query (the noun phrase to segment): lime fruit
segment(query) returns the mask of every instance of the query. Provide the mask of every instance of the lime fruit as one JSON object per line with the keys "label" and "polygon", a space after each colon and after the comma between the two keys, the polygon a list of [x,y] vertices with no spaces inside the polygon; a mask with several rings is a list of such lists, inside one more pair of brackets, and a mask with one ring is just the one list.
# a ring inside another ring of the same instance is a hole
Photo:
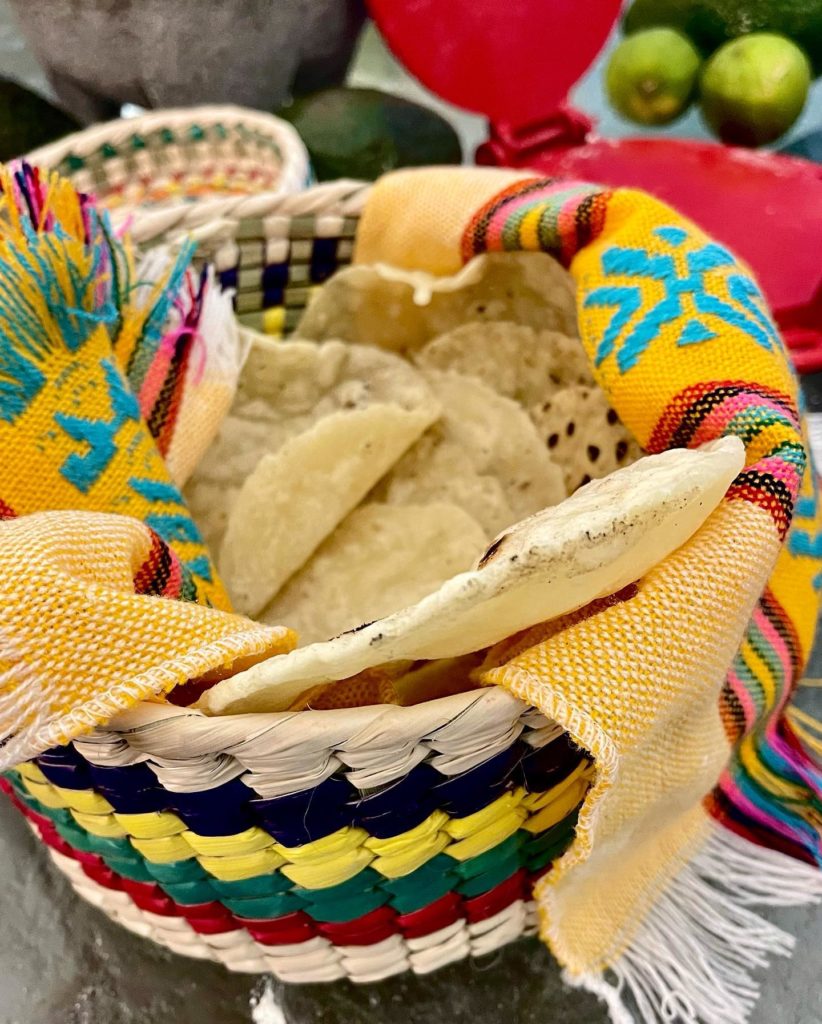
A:
{"label": "lime fruit", "polygon": [[746,146],[764,145],[778,139],[794,124],[805,104],[811,80],[810,62],[804,52],[793,42],[783,36],[770,33],[755,33],[738,37],[723,45],[706,63],[700,81],[701,108],[707,123],[724,143]]}
{"label": "lime fruit", "polygon": [[822,0],[634,0],[623,20],[623,29],[626,34],[657,26],[670,26],[687,35],[706,57],[724,43],[741,35],[758,32],[775,32],[792,39],[807,53],[817,74],[822,73]]}
{"label": "lime fruit", "polygon": [[646,125],[662,125],[673,121],[687,109],[694,95],[701,62],[700,55],[688,38],[673,29],[661,27],[638,32],[624,39],[612,53],[605,74],[606,89],[611,103],[617,111],[632,121]]}

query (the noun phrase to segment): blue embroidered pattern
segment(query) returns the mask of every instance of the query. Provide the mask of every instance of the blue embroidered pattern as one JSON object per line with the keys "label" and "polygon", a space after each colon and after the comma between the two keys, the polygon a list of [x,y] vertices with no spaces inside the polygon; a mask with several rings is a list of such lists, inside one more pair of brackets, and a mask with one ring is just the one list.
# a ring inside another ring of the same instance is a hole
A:
{"label": "blue embroidered pattern", "polygon": [[89,449],[83,456],[73,452],[64,460],[59,473],[85,495],[97,481],[113,459],[118,449],[115,436],[128,420],[140,421],[140,410],[137,400],[125,386],[116,367],[110,360],[102,360],[101,364],[105,374],[111,405],[112,417],[108,422],[101,420],[91,420],[58,412],[54,414],[54,422],[74,440],[85,443]]}
{"label": "blue embroidered pattern", "polygon": [[[729,301],[711,293],[707,276],[710,272],[734,267],[736,262],[729,251],[717,243],[710,242],[684,254],[687,273],[680,275],[674,254],[615,246],[602,253],[602,269],[605,276],[662,283],[665,294],[630,326],[636,314],[649,304],[643,300],[643,285],[604,285],[593,290],[584,300],[584,308],[612,308],[614,312],[595,353],[595,361],[598,366],[615,351],[618,370],[623,374],[636,365],[648,347],[658,336],[663,326],[683,320],[677,341],[678,346],[698,344],[716,337],[716,333],[698,316],[687,316],[683,298],[688,295],[697,314],[711,315],[740,330],[767,351],[781,343],[767,311],[763,296],[754,281],[742,273],[730,273],[723,277]],[[678,226],[656,228],[654,234],[671,249],[679,249],[690,236]]]}
{"label": "blue embroidered pattern", "polygon": [[[799,518],[814,520],[816,516],[816,497],[799,497],[795,507],[795,517],[793,526],[788,535],[787,546],[791,553],[797,556],[804,556],[822,560],[822,531],[815,531],[799,529],[797,521]],[[814,577],[813,585],[816,590],[822,590],[822,571]]]}
{"label": "blue embroidered pattern", "polygon": [[[0,421],[12,423],[24,414],[47,382],[40,364],[57,345],[72,353],[77,352],[101,325],[111,330],[119,317],[113,295],[117,266],[111,254],[110,231],[107,220],[89,211],[89,223],[92,239],[90,264],[83,270],[63,251],[68,236],[58,224],[47,234],[41,234],[24,218],[20,221],[26,242],[10,244],[0,263],[4,286],[0,299]],[[48,315],[33,307],[27,297],[27,287],[36,286]],[[57,277],[55,266],[64,267],[66,278]]]}

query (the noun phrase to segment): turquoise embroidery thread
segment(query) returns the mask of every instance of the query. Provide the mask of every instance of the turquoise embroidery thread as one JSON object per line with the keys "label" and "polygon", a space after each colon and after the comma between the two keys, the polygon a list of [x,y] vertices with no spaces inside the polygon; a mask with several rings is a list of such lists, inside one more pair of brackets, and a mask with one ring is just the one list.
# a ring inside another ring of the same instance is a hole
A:
{"label": "turquoise embroidery thread", "polygon": [[[616,246],[603,252],[601,263],[604,277],[635,278],[664,285],[664,295],[638,318],[633,328],[626,333],[616,354],[617,365],[621,374],[635,366],[665,325],[674,323],[687,315],[683,298],[690,295],[696,313],[712,315],[739,329],[767,351],[780,344],[778,335],[764,308],[756,303],[764,300],[756,284],[742,274],[732,274],[723,280],[729,299],[722,298],[709,291],[709,273],[736,266],[734,258],[725,248],[715,243],[707,243],[701,247],[685,254],[686,273],[680,275],[674,255]],[[617,340],[644,304],[642,284],[603,285],[591,291],[584,301],[584,308],[613,308],[614,312],[595,353],[595,361],[598,366],[614,352]],[[686,316],[676,342],[680,347],[703,343],[716,337],[716,332],[696,316]],[[683,229],[672,226],[657,228],[654,233],[671,248],[679,248],[689,236]]]}
{"label": "turquoise embroidery thread", "polygon": [[124,424],[130,420],[139,421],[140,415],[139,405],[134,397],[125,387],[118,371],[111,361],[106,359],[101,362],[106,378],[111,405],[112,417],[108,422],[101,420],[91,420],[58,412],[54,414],[54,422],[74,440],[85,443],[89,449],[84,455],[73,453],[66,458],[60,468],[61,475],[85,495],[97,481],[111,462],[117,451],[116,435]]}

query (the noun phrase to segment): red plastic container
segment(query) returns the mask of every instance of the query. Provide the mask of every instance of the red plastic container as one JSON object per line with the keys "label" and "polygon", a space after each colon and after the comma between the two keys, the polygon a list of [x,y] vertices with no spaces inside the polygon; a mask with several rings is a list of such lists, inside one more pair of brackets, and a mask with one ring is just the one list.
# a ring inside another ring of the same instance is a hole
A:
{"label": "red plastic container", "polygon": [[479,163],[529,168],[547,175],[642,188],[672,204],[747,261],[759,278],[800,372],[822,372],[822,166],[807,161],[700,141],[649,137],[614,140],[598,138],[589,119],[566,105],[568,91],[590,66],[606,40],[623,5],[619,0],[472,0],[369,0],[373,17],[395,55],[425,85],[446,100],[489,118],[489,140],[476,152]]}

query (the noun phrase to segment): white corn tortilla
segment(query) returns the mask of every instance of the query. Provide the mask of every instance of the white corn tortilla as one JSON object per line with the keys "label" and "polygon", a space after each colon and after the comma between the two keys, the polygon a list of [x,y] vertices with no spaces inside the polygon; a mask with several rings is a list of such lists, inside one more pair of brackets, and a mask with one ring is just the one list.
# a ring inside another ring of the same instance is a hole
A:
{"label": "white corn tortilla", "polygon": [[466,323],[505,321],[577,335],[574,283],[570,275],[556,260],[544,253],[507,252],[484,254],[474,258],[454,276],[433,276],[420,271],[404,271],[382,264],[349,266],[335,274],[312,299],[297,327],[296,336],[318,340],[335,338],[354,343],[367,344],[404,353],[413,353],[435,337]]}
{"label": "white corn tortilla", "polygon": [[416,602],[439,587],[447,579],[471,567],[486,547],[487,539],[481,527],[459,507],[441,502],[419,506],[361,505],[346,518],[265,609],[260,620],[269,623],[285,623],[296,632],[302,645],[329,638],[366,621],[377,619]]}
{"label": "white corn tortilla", "polygon": [[423,375],[444,410],[441,419],[416,443],[381,482],[373,497],[394,504],[419,504],[429,501],[445,501],[459,505],[483,526],[489,539],[505,528],[546,507],[556,504],[566,496],[562,469],[556,464],[525,411],[515,402],[497,393],[478,379],[451,372],[427,369]]}
{"label": "white corn tortilla", "polygon": [[580,340],[552,330],[537,330],[532,327],[502,321],[466,323],[434,339],[413,355],[414,364],[425,370],[449,371],[475,377],[500,394],[517,402],[527,409],[566,387],[580,384],[595,385],[590,363]]}
{"label": "white corn tortilla", "polygon": [[632,465],[585,486],[560,504],[518,524],[495,541],[476,570],[453,577],[434,593],[408,608],[327,642],[315,644],[269,660],[219,683],[204,694],[197,706],[211,714],[282,710],[311,685],[346,678],[369,667],[392,661],[457,657],[486,647],[531,626],[569,612],[635,582],[693,535],[714,509],[744,464],[744,446],[738,438],[728,437],[692,450],[678,449],[643,458]]}
{"label": "white corn tortilla", "polygon": [[423,412],[383,404],[327,415],[271,453],[263,456],[241,486],[229,512],[225,534],[218,558],[220,573],[238,612],[255,617],[294,573],[302,567],[318,547],[359,504],[376,482],[387,472],[428,425],[428,414]]}
{"label": "white corn tortilla", "polygon": [[[303,563],[288,557],[280,569],[281,551],[272,540],[288,529],[290,546],[308,556],[439,415],[440,407],[420,372],[398,356],[369,347],[332,342],[276,341],[248,332],[251,344],[232,407],[216,438],[185,488],[186,501],[211,550],[219,553],[225,537],[228,569],[226,584],[241,611],[255,615],[285,579]],[[293,471],[298,462],[294,449],[260,466],[264,456],[275,457],[287,442],[295,442],[313,471],[303,479]],[[296,510],[293,494],[286,503],[280,491],[300,487],[300,501],[325,509],[316,520]],[[272,583],[255,587],[242,564],[244,534],[250,567],[259,578],[265,568],[272,573]],[[257,560],[257,535],[266,517],[264,547],[269,550],[265,567]],[[262,486],[271,509],[257,509],[253,489]],[[291,515],[280,524],[276,523],[285,503]],[[335,443],[330,435],[335,431],[340,435]],[[350,415],[352,423],[342,427]]]}

